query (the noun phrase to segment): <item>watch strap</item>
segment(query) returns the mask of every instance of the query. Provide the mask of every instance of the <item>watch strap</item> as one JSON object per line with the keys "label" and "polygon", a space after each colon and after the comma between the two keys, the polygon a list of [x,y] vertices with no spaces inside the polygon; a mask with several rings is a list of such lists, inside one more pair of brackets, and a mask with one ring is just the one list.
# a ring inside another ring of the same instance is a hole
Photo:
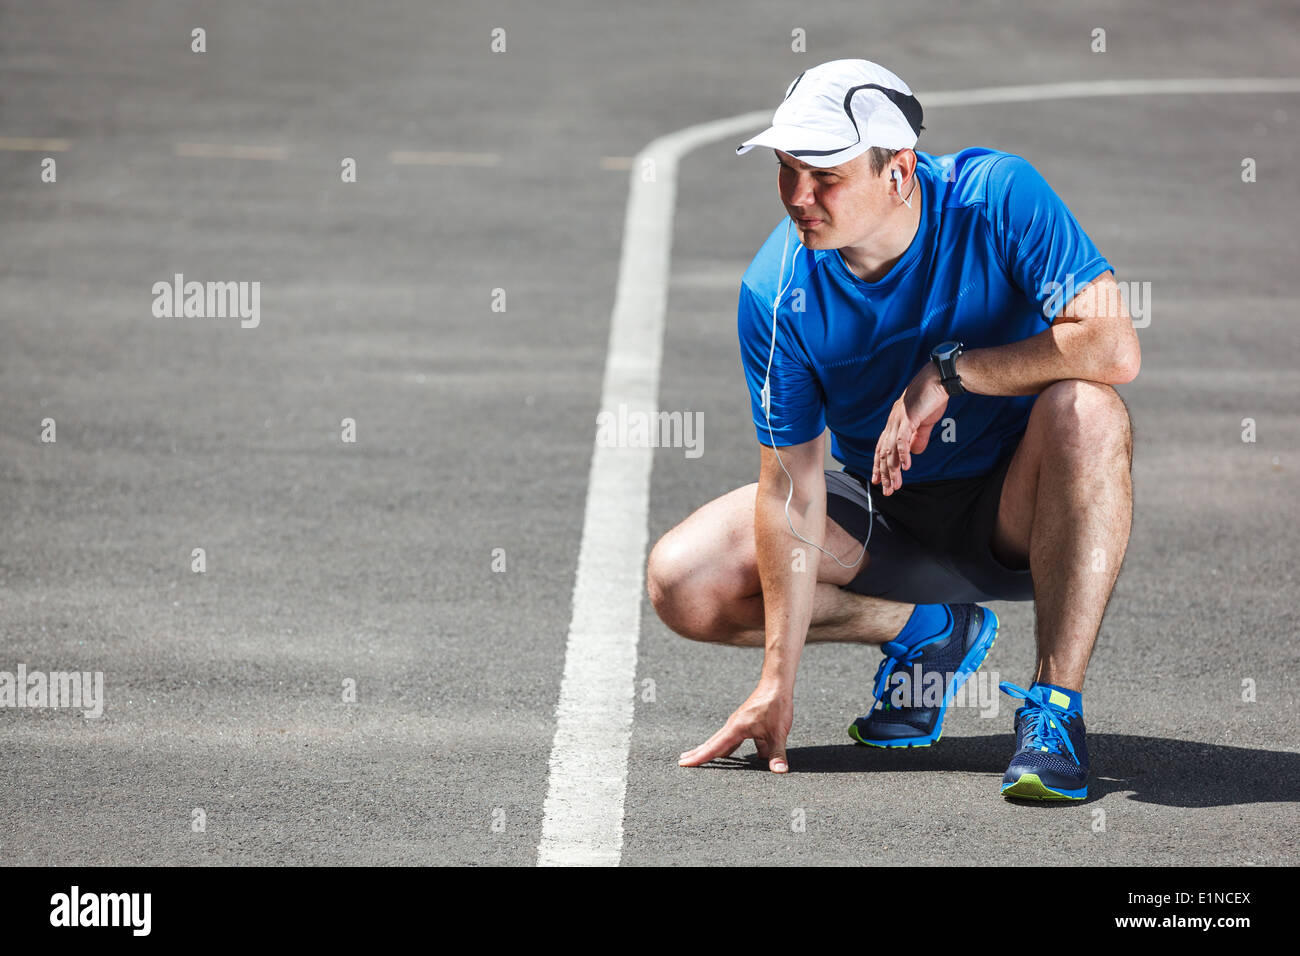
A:
{"label": "watch strap", "polygon": [[[947,392],[951,396],[966,394],[967,391],[955,369],[956,358],[964,351],[964,343],[944,343],[932,353],[932,358],[940,374],[942,384]],[[938,350],[945,346],[956,346],[945,350],[945,354],[940,355]]]}

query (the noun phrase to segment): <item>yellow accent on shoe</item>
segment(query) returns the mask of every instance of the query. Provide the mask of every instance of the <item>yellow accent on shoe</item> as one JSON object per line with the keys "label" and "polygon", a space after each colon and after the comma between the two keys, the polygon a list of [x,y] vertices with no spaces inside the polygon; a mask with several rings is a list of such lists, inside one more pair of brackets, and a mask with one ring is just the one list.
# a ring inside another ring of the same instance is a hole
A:
{"label": "yellow accent on shoe", "polygon": [[[859,744],[882,749],[919,749],[928,748],[932,744],[884,744],[868,741],[862,738],[855,723],[847,728],[848,735]],[[938,743],[941,739],[941,733],[933,743]]]}
{"label": "yellow accent on shoe", "polygon": [[1070,697],[1054,689],[1050,691],[1048,700],[1051,704],[1068,709],[1070,704]]}
{"label": "yellow accent on shoe", "polygon": [[1082,801],[1085,797],[1072,797],[1054,790],[1044,785],[1036,773],[1026,773],[1021,775],[1015,783],[1003,786],[1001,792],[1003,796],[1021,799],[1031,799],[1053,801]]}

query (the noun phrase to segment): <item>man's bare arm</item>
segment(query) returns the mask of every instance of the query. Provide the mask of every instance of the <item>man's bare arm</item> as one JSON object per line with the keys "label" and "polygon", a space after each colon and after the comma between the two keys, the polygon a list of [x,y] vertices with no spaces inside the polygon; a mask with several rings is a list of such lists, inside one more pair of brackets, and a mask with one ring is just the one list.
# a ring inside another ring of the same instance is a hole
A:
{"label": "man's bare arm", "polygon": [[[785,509],[791,483],[781,465],[793,476],[795,493],[790,502],[790,520],[803,538],[824,545],[826,496],[823,435],[812,441],[779,449],[781,463],[776,460],[777,451],[762,445],[759,484],[755,508],[757,561],[764,599],[766,646],[762,675],[755,690],[711,739],[680,756],[679,765],[694,767],[734,752],[746,739],[753,739],[759,755],[774,773],[788,772],[786,742],[793,718],[793,690],[798,663],[810,624],[820,551],[791,535]],[[796,571],[796,546],[806,551]]]}
{"label": "man's bare arm", "polygon": [[[1027,339],[997,347],[973,349],[958,356],[955,368],[966,390],[976,394],[1009,396],[1038,394],[1057,380],[1079,379],[1114,385],[1134,380],[1141,362],[1139,341],[1113,275],[1109,270],[1074,297],[1066,306],[1051,327]],[[878,442],[873,465],[872,484],[879,482],[888,498],[902,486],[902,472],[911,468],[911,456],[926,450],[932,429],[941,419],[949,399],[934,364],[927,361],[895,403]]]}
{"label": "man's bare arm", "polygon": [[[778,449],[761,446],[761,461],[754,522],[758,569],[764,598],[766,640],[762,680],[792,694],[799,660],[810,623],[821,551],[792,536],[789,523],[806,539],[824,547],[826,496],[823,435],[812,441]],[[785,505],[791,487],[782,464],[794,479],[794,494],[790,501],[788,524]]]}
{"label": "man's bare arm", "polygon": [[957,359],[956,370],[967,390],[976,394],[1009,396],[1038,394],[1058,380],[1079,379],[1114,385],[1128,383],[1137,376],[1141,360],[1139,341],[1113,275],[1109,270],[1077,294],[1064,308],[1052,326],[1027,339],[1005,345],[966,351]]}

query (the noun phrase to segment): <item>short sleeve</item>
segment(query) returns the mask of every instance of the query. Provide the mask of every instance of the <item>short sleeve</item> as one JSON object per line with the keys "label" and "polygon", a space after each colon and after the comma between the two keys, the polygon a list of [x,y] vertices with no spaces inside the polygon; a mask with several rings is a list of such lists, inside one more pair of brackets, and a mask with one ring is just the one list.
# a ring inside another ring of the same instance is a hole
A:
{"label": "short sleeve", "polygon": [[[752,415],[759,442],[764,445],[781,447],[799,444],[816,439],[825,431],[824,398],[820,382],[790,335],[790,330],[778,323],[774,353],[772,349],[773,322],[770,305],[765,308],[747,284],[742,284],[739,298],[737,322],[742,363],[750,398]],[[770,428],[762,406],[761,396],[770,354],[771,358],[770,386],[771,404]]]}
{"label": "short sleeve", "polygon": [[988,175],[986,205],[997,251],[1009,275],[1030,300],[1036,303],[1044,320],[1050,324],[1075,295],[1100,275],[1113,270],[1065,204],[1030,163],[1020,157],[1008,155],[996,160]]}

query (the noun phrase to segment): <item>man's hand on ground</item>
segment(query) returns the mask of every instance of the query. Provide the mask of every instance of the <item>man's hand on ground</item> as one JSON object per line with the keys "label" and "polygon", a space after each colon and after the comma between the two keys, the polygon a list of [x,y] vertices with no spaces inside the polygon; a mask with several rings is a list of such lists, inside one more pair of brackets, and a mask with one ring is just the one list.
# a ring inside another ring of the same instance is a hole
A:
{"label": "man's hand on ground", "polygon": [[761,684],[731,716],[723,727],[703,744],[682,754],[678,766],[692,767],[699,766],[713,759],[732,754],[747,738],[754,741],[760,758],[767,760],[771,772],[787,773],[786,740],[792,724],[793,708],[792,691]]}
{"label": "man's hand on ground", "polygon": [[947,405],[949,396],[941,383],[938,371],[932,363],[927,363],[913,379],[893,406],[886,424],[877,444],[871,482],[880,486],[887,497],[902,486],[901,471],[910,469],[912,454],[921,454],[927,446],[933,426],[939,422]]}

